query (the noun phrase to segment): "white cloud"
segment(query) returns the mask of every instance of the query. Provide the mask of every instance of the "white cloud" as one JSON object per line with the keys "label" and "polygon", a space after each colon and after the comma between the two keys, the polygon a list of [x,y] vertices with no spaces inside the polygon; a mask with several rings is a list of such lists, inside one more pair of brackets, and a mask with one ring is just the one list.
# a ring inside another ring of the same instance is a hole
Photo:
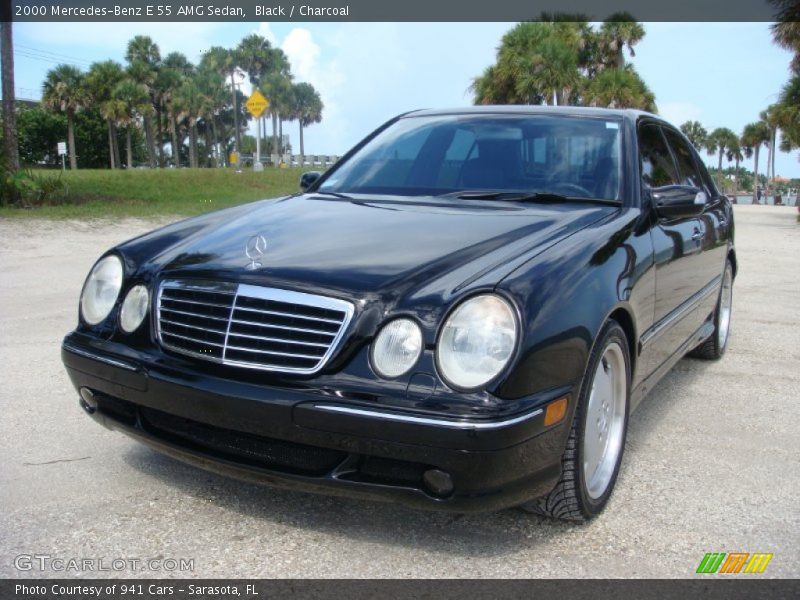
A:
{"label": "white cloud", "polygon": [[281,48],[288,57],[294,73],[297,78],[302,81],[308,81],[318,75],[317,70],[320,53],[320,47],[315,43],[309,30],[304,28],[295,28],[284,38]]}
{"label": "white cloud", "polygon": [[276,45],[276,37],[270,26],[270,24],[266,22],[260,22],[258,27],[255,32],[256,34],[260,35],[269,41],[272,45]]}

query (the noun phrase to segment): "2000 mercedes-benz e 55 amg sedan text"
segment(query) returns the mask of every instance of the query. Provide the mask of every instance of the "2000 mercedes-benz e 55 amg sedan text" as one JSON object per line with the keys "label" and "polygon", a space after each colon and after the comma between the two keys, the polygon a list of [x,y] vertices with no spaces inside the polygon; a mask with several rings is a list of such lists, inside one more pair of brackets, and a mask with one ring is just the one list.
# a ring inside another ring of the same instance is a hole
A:
{"label": "2000 mercedes-benz e 55 amg sedan text", "polygon": [[244,479],[321,492],[391,500],[417,507],[470,511],[521,505],[539,513],[569,520],[589,519],[603,509],[616,482],[631,410],[682,355],[719,358],[727,346],[736,263],[732,207],[718,191],[694,148],[678,130],[652,115],[636,111],[535,107],[483,107],[448,111],[418,111],[399,116],[372,133],[325,173],[304,173],[299,194],[239,206],[179,222],[111,248],[92,268],[81,294],[78,326],[63,341],[62,358],[86,412],[96,420],[189,463]]}

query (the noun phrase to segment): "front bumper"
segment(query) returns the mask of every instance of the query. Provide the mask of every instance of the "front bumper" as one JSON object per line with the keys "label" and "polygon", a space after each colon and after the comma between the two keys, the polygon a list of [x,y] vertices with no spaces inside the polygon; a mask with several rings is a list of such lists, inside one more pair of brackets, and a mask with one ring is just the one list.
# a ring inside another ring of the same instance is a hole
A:
{"label": "front bumper", "polygon": [[[544,404],[569,393],[568,389],[553,390],[527,404],[533,407],[520,414],[479,418],[386,409],[306,386],[276,387],[212,376],[163,357],[155,359],[113,342],[93,339],[74,333],[65,337],[61,357],[76,390],[89,389],[90,406],[83,399],[80,403],[93,418],[110,429],[119,430],[164,453],[204,469],[250,481],[322,493],[392,501],[418,508],[464,512],[502,509],[548,493],[558,481],[570,418],[548,428],[544,426]],[[452,483],[452,491],[437,490],[424,475],[433,469],[448,474]]]}

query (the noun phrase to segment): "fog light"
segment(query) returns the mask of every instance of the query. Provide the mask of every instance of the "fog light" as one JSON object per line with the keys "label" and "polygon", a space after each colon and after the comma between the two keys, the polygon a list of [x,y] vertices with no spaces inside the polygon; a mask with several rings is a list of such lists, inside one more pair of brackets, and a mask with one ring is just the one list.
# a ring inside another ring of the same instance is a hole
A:
{"label": "fog light", "polygon": [[85,387],[81,387],[79,391],[81,399],[80,403],[82,407],[87,413],[92,414],[97,410],[98,405],[97,401],[94,397],[93,393],[90,389]]}
{"label": "fog light", "polygon": [[453,490],[453,484],[451,476],[447,473],[438,469],[429,469],[423,475],[423,480],[428,489],[435,495],[440,496],[448,496]]}
{"label": "fog light", "polygon": [[555,424],[562,420],[565,417],[568,401],[566,397],[562,397],[552,402],[547,406],[545,414],[544,423],[545,426],[550,426]]}

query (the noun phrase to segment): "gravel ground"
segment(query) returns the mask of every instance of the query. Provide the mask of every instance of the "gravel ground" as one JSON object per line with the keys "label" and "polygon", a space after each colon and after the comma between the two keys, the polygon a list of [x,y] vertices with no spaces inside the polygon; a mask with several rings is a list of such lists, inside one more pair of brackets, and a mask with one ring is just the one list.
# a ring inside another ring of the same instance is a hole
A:
{"label": "gravel ground", "polygon": [[155,227],[156,222],[133,220],[113,223],[0,220],[0,364],[2,415],[0,422],[0,576],[154,576],[151,571],[89,572],[18,571],[13,564],[19,554],[44,554],[61,558],[178,558],[194,559],[194,571],[167,575],[205,577],[690,577],[706,551],[774,552],[765,576],[800,577],[800,506],[798,502],[800,395],[800,332],[798,260],[800,253],[800,226],[795,208],[736,206],[739,273],[735,286],[733,333],[726,357],[715,364],[685,358],[654,390],[632,418],[622,471],[613,497],[603,516],[584,526],[567,525],[533,517],[518,510],[466,516],[416,512],[388,505],[276,490],[214,476],[162,456],[90,421],[78,407],[77,397],[60,363],[60,338],[75,325],[78,295],[85,275],[98,255],[115,243]]}

